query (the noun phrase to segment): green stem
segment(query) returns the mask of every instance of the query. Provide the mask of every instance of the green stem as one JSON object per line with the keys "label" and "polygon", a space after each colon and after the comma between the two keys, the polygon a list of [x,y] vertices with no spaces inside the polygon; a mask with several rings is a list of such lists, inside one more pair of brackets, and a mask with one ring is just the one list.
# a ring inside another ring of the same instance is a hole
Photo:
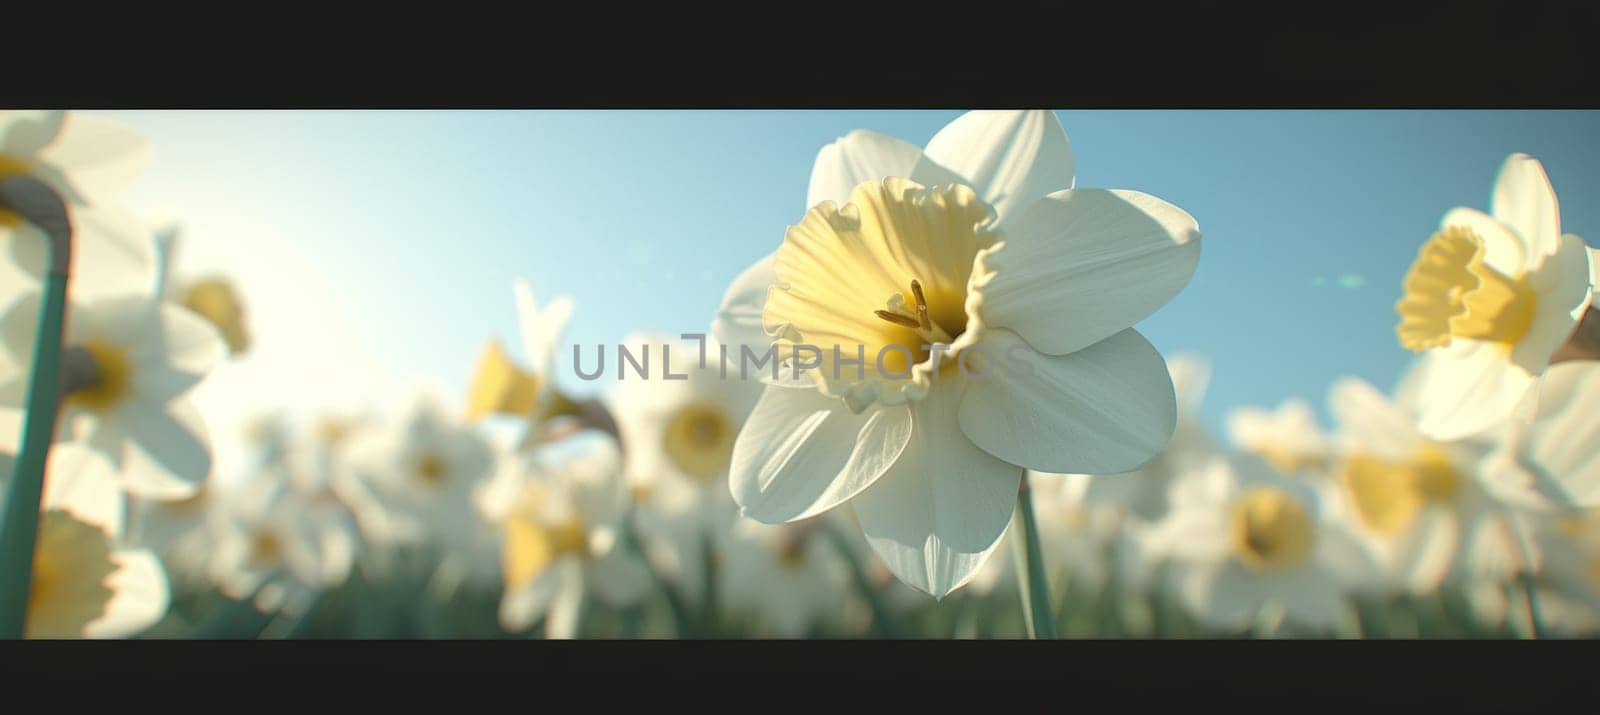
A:
{"label": "green stem", "polygon": [[1049,603],[1049,592],[1027,476],[1024,471],[1018,493],[1017,504],[1013,519],[1013,553],[1015,557],[1015,570],[1019,579],[1019,590],[1029,637],[1033,639],[1054,639],[1057,633],[1054,616]]}
{"label": "green stem", "polygon": [[19,639],[24,636],[32,577],[40,508],[48,453],[53,440],[58,409],[59,371],[66,303],[67,276],[64,271],[48,273],[45,280],[43,304],[36,337],[20,453],[5,492],[4,511],[0,513],[0,638]]}
{"label": "green stem", "polygon": [[1510,538],[1516,542],[1521,560],[1521,567],[1517,573],[1517,580],[1521,588],[1526,608],[1527,624],[1527,636],[1532,639],[1545,639],[1548,635],[1542,625],[1543,621],[1534,577],[1535,563],[1532,551],[1523,534],[1517,527],[1510,515],[1501,518],[1500,524]]}
{"label": "green stem", "polygon": [[702,568],[702,607],[700,616],[701,630],[706,637],[714,638],[720,636],[718,620],[719,600],[717,591],[718,571],[715,547],[712,534],[709,529],[701,534]]}
{"label": "green stem", "polygon": [[1533,639],[1548,639],[1548,634],[1544,628],[1540,605],[1532,572],[1524,571],[1518,577],[1524,597],[1528,622],[1527,626],[1529,637]]}

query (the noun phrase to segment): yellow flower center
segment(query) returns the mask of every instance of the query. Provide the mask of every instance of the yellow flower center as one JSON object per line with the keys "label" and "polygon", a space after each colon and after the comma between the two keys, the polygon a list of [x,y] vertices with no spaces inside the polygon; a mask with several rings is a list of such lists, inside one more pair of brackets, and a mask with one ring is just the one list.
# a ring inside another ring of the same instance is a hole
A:
{"label": "yellow flower center", "polygon": [[1284,490],[1274,487],[1255,487],[1244,494],[1234,506],[1232,517],[1232,534],[1235,551],[1249,567],[1259,570],[1271,570],[1289,568],[1303,563],[1309,557],[1315,534],[1311,518],[1304,506]]}
{"label": "yellow flower center", "polygon": [[245,326],[245,312],[242,300],[231,284],[222,278],[208,278],[189,284],[183,294],[182,304],[214,325],[227,343],[231,354],[237,355],[246,352],[250,345],[250,338]]}
{"label": "yellow flower center", "polygon": [[1418,257],[1403,281],[1403,296],[1395,305],[1401,319],[1396,331],[1402,346],[1416,352],[1447,346],[1456,338],[1481,340],[1499,345],[1508,351],[1526,334],[1535,316],[1538,297],[1524,274],[1508,276],[1485,264],[1484,239],[1465,227],[1449,226],[1434,235],[1419,251]]}
{"label": "yellow flower center", "polygon": [[130,394],[132,379],[132,366],[125,348],[99,340],[91,339],[76,347],[86,352],[92,361],[94,372],[93,379],[73,389],[65,395],[65,405],[97,411],[105,411],[117,405]]}
{"label": "yellow flower center", "polygon": [[675,467],[686,474],[703,482],[709,482],[724,473],[730,462],[737,430],[721,405],[709,402],[692,404],[679,408],[669,417],[663,437],[663,450]]}
{"label": "yellow flower center", "polygon": [[46,553],[35,553],[32,576],[30,586],[30,603],[41,603],[48,599],[60,574],[60,569],[54,562],[54,555]]}
{"label": "yellow flower center", "polygon": [[631,483],[628,488],[633,500],[637,504],[645,504],[650,502],[654,495],[654,489],[653,485],[646,483]]}
{"label": "yellow flower center", "polygon": [[325,446],[336,447],[342,445],[354,431],[356,425],[353,420],[325,416],[318,421],[316,432],[317,437]]}
{"label": "yellow flower center", "polygon": [[[19,175],[30,173],[28,165],[14,158],[0,154],[0,181]],[[0,207],[0,227],[9,228],[14,228],[20,225],[23,221],[22,217],[8,208]]]}
{"label": "yellow flower center", "polygon": [[253,563],[260,566],[272,566],[277,564],[281,561],[284,551],[283,543],[277,534],[271,531],[260,531],[253,535],[251,542],[249,559]]}
{"label": "yellow flower center", "polygon": [[432,452],[421,455],[416,461],[415,474],[426,486],[435,487],[442,486],[449,476],[449,464],[442,456]]}
{"label": "yellow flower center", "polygon": [[1461,478],[1448,454],[1438,447],[1430,445],[1422,449],[1413,459],[1413,472],[1419,492],[1429,501],[1439,503],[1451,502],[1459,494],[1461,487]]}
{"label": "yellow flower center", "polygon": [[1343,462],[1342,476],[1358,515],[1366,526],[1380,534],[1393,535],[1403,532],[1411,525],[1422,508],[1430,503],[1447,503],[1456,497],[1461,488],[1460,475],[1446,453],[1436,446],[1428,445],[1406,460],[1392,460],[1365,453],[1354,453]]}
{"label": "yellow flower center", "polygon": [[112,547],[108,535],[97,526],[81,521],[64,511],[50,510],[41,513],[25,631],[29,638],[81,638],[84,626],[103,615],[114,593],[105,583],[117,568],[111,560]]}
{"label": "yellow flower center", "polygon": [[545,523],[532,514],[518,513],[507,519],[503,534],[502,553],[502,570],[506,589],[510,590],[530,583],[559,557],[568,555],[582,558],[588,551],[588,527],[581,519],[570,517],[551,523]]}
{"label": "yellow flower center", "polygon": [[774,259],[779,286],[768,295],[762,321],[776,336],[777,356],[786,360],[795,355],[794,345],[816,346],[823,354],[800,353],[800,360],[821,362],[810,375],[825,386],[836,382],[847,388],[862,383],[886,382],[886,389],[897,394],[911,378],[913,366],[925,365],[936,355],[955,355],[929,346],[952,343],[968,329],[967,294],[977,255],[999,240],[989,226],[994,211],[965,186],[924,187],[906,179],[890,178],[858,184],[843,207],[827,201],[809,210],[800,223],[790,228]]}

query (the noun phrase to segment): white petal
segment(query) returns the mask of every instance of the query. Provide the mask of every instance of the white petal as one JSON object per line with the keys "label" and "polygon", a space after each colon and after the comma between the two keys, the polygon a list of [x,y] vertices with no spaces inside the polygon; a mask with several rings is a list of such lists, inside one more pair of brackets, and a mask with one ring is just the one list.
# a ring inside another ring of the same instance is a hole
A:
{"label": "white petal", "polygon": [[16,157],[32,156],[49,144],[59,134],[67,113],[57,110],[44,111],[34,110],[27,111],[7,110],[0,112],[0,154]]}
{"label": "white petal", "polygon": [[1169,357],[1166,361],[1172,379],[1179,411],[1186,414],[1197,414],[1208,387],[1211,375],[1211,366],[1205,359],[1197,356],[1179,354]]}
{"label": "white petal", "polygon": [[529,284],[519,277],[514,284],[514,293],[517,307],[520,330],[526,356],[535,375],[543,377],[551,375],[557,349],[574,309],[573,301],[564,295],[556,297],[540,312]]}
{"label": "white petal", "polygon": [[1074,187],[1074,159],[1065,131],[1053,111],[1035,110],[1031,111],[972,111],[964,114],[942,129],[930,141],[924,151],[928,158],[962,177],[995,209],[1002,224],[1010,215],[1052,192]]}
{"label": "white petal", "polygon": [[114,537],[120,537],[123,533],[125,517],[125,499],[109,463],[104,457],[86,445],[71,443],[57,443],[50,449],[48,475],[44,485],[43,504],[48,508],[62,509],[71,513],[78,519],[102,528]]}
{"label": "white petal", "polygon": [[913,422],[910,409],[904,405],[868,409],[857,416],[839,400],[825,396],[815,389],[767,387],[735,441],[730,471],[731,492],[746,516],[771,525],[816,515],[852,498],[880,478],[901,455],[911,437]]}
{"label": "white petal", "polygon": [[1451,345],[1452,354],[1435,360],[1423,378],[1418,391],[1419,429],[1430,438],[1441,441],[1451,441],[1481,433],[1504,421],[1534,383],[1535,377],[1525,369],[1511,362],[1498,346],[1474,341],[1461,341],[1461,350],[1456,353],[1456,346]]}
{"label": "white petal", "polygon": [[983,259],[993,275],[975,282],[982,295],[981,313],[986,324],[1013,329],[1037,349],[1055,356],[1082,349],[1142,320],[1170,300],[1189,283],[1199,261],[1201,242],[1196,222],[1186,212],[1159,199],[1139,192],[1084,189],[1055,192],[1023,210],[1006,230],[1004,244]]}
{"label": "white petal", "polygon": [[717,342],[728,347],[729,358],[737,360],[743,346],[747,346],[759,356],[772,344],[772,339],[764,330],[762,317],[768,291],[777,281],[774,253],[759,260],[744,270],[728,287],[712,324],[711,331]]}
{"label": "white petal", "polygon": [[1179,566],[1178,582],[1181,596],[1189,608],[1200,621],[1213,627],[1236,630],[1247,627],[1265,603],[1260,581],[1247,568],[1230,558],[1216,563],[1183,564]]}
{"label": "white petal", "polygon": [[1062,356],[1047,356],[1032,349],[1012,332],[996,329],[986,335],[982,344],[993,369],[985,371],[976,359],[972,364],[973,378],[960,408],[960,427],[977,446],[1010,463],[1044,472],[1106,474],[1128,472],[1146,465],[1165,449],[1176,426],[1176,399],[1169,374],[1161,355],[1136,330],[1126,329],[1086,349]]}
{"label": "white petal", "polygon": [[[30,291],[13,302],[0,319],[0,347],[5,353],[4,362],[20,369],[20,374],[9,376],[21,381],[25,385],[31,372],[31,368],[42,299],[38,292]],[[22,406],[20,401],[16,406]]]}
{"label": "white petal", "polygon": [[1412,593],[1425,594],[1434,592],[1447,574],[1457,549],[1458,533],[1453,515],[1442,509],[1428,509],[1419,515],[1417,521],[1397,546],[1396,565],[1403,583]]}
{"label": "white petal", "polygon": [[879,479],[851,501],[864,534],[874,551],[900,580],[939,599],[970,580],[997,546],[1014,512],[1022,470],[977,448],[963,436],[957,424],[960,384],[936,386],[925,399],[913,402],[913,433],[898,461]]}
{"label": "white petal", "polygon": [[1535,374],[1542,374],[1554,352],[1566,341],[1584,315],[1593,297],[1586,246],[1578,236],[1566,235],[1559,239],[1556,252],[1535,269],[1528,279],[1538,293],[1538,303],[1534,319],[1514,350],[1513,359],[1526,370]]}
{"label": "white petal", "polygon": [[74,112],[67,116],[60,133],[51,144],[39,152],[40,159],[56,166],[85,204],[111,198],[127,189],[143,169],[149,158],[150,148],[147,141],[130,127],[105,118]]}
{"label": "white petal", "polygon": [[207,432],[197,411],[185,400],[176,400],[163,407],[146,405],[137,418],[127,422],[129,444],[123,454],[123,485],[131,495],[158,500],[186,499],[194,495],[211,472],[212,460]]}
{"label": "white petal", "polygon": [[577,637],[581,619],[581,610],[583,605],[584,587],[583,573],[580,565],[575,559],[567,559],[555,568],[561,572],[557,591],[546,615],[545,626],[545,638],[550,639],[571,639]]}
{"label": "white petal", "polygon": [[136,635],[157,622],[166,614],[170,599],[168,580],[160,561],[153,553],[145,550],[124,550],[113,553],[112,558],[119,568],[106,581],[114,593],[103,615],[85,626],[85,636],[92,638],[121,638]]}
{"label": "white petal", "polygon": [[156,260],[151,238],[137,217],[121,206],[112,204],[73,208],[72,217],[75,230],[71,275],[73,298],[84,299],[102,295],[131,294],[147,294],[153,290]]}
{"label": "white petal", "polygon": [[498,618],[501,628],[508,632],[518,632],[526,630],[534,624],[540,616],[546,613],[560,586],[562,573],[559,568],[550,568],[545,570],[531,582],[504,594],[499,605]]}
{"label": "white petal", "polygon": [[1600,249],[1589,249],[1588,253],[1589,257],[1590,275],[1590,279],[1591,289],[1600,295]]}
{"label": "white petal", "polygon": [[1408,457],[1421,437],[1415,429],[1415,417],[1395,403],[1365,380],[1350,375],[1338,379],[1330,389],[1328,399],[1330,410],[1348,437],[1365,449],[1376,449],[1385,456],[1397,458]]}
{"label": "white petal", "polygon": [[158,318],[150,327],[150,332],[142,336],[130,358],[136,365],[133,376],[134,390],[141,398],[160,404],[185,393],[207,375],[226,354],[226,345],[213,325],[189,310],[163,303]]}
{"label": "white petal", "polygon": [[1553,395],[1551,399],[1542,401],[1539,415],[1523,445],[1524,466],[1533,470],[1537,478],[1558,485],[1560,494],[1568,504],[1589,508],[1600,507],[1600,411],[1592,407],[1600,402],[1600,361],[1569,361],[1552,366],[1540,383],[1542,390]]}
{"label": "white petal", "polygon": [[805,208],[809,209],[825,201],[831,201],[841,206],[848,201],[851,190],[861,182],[889,177],[909,178],[923,153],[919,147],[899,139],[871,131],[858,129],[825,146],[819,152],[812,169]]}
{"label": "white petal", "polygon": [[1561,232],[1558,199],[1540,162],[1526,154],[1516,153],[1509,156],[1502,166],[1495,183],[1491,200],[1491,211],[1494,217],[1514,230],[1518,235],[1531,262],[1537,264],[1543,257],[1555,252]]}

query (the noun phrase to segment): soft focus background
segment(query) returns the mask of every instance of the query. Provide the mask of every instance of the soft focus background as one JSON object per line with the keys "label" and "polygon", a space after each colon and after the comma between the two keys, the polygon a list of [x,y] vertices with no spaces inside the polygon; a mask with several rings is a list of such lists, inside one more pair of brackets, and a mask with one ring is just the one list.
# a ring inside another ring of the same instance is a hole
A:
{"label": "soft focus background", "polygon": [[[889,435],[854,427],[744,381],[673,360],[689,379],[625,380],[580,381],[572,347],[656,344],[708,330],[730,284],[801,219],[818,150],[858,128],[923,145],[940,130],[1008,139],[962,149],[977,167],[1057,127],[1047,111],[961,118],[959,111],[606,111],[182,112],[0,113],[0,180],[42,183],[67,199],[76,240],[61,368],[62,414],[46,464],[22,440],[35,325],[49,221],[13,193],[0,218],[0,436],[0,497],[25,506],[2,517],[0,631],[32,637],[289,638],[1125,637],[1556,638],[1600,635],[1600,308],[1587,308],[1599,262],[1600,112],[1056,112],[1073,145],[1078,188],[1136,189],[1182,208],[1205,235],[1196,274],[1177,296],[1137,327],[1164,355],[1179,404],[1172,439],[1129,474],[1064,475],[1024,468],[1113,469],[1125,462],[991,456],[964,418],[957,437],[918,417],[928,448],[847,501],[803,520],[794,518],[804,480],[853,480],[842,446],[876,451]],[[1030,449],[1066,435],[1040,417],[1071,406],[1133,435],[1166,426],[1134,399],[1065,390],[1004,404],[1008,428],[1037,427]],[[1508,350],[1405,352],[1395,329],[1402,283],[1412,266],[1407,321],[1461,338],[1495,335]],[[1188,271],[1195,264],[1187,230],[1169,222],[1114,269]],[[1467,244],[1510,257],[1518,240],[1559,242],[1548,217],[1557,198],[1562,233],[1583,236],[1537,267],[1482,271]],[[1454,207],[1492,208],[1504,226],[1435,232]],[[1134,204],[1090,202],[1062,221],[1099,230]],[[1057,133],[1030,160],[1046,175],[1067,161]],[[1515,380],[1541,370],[1536,401]],[[1113,249],[1066,243],[1098,257]]]}
{"label": "soft focus background", "polygon": [[[564,344],[615,344],[631,331],[703,332],[730,279],[779,243],[786,227],[801,218],[810,169],[819,147],[858,127],[922,144],[959,111],[121,111],[93,113],[126,123],[149,139],[154,155],[127,199],[132,208],[179,217],[186,231],[180,259],[186,270],[217,269],[234,279],[247,300],[257,347],[204,383],[194,398],[212,426],[220,480],[235,479],[242,468],[241,427],[265,409],[305,418],[325,408],[391,407],[421,384],[455,395],[464,387],[486,334],[516,342],[511,280],[523,276],[541,296],[570,294],[579,307]],[[1489,188],[1505,155],[1518,150],[1540,158],[1560,197],[1563,229],[1594,242],[1600,231],[1600,111],[1062,111],[1082,187],[1133,188],[1164,198],[1196,216],[1207,243],[1192,285],[1139,327],[1161,351],[1203,354],[1213,370],[1201,417],[1218,434],[1228,410],[1301,396],[1321,410],[1330,381],[1349,373],[1389,388],[1411,356],[1396,344],[1393,330],[1400,279],[1446,209],[1456,206],[1487,207]],[[581,394],[607,384],[577,381],[568,367],[557,379]]]}

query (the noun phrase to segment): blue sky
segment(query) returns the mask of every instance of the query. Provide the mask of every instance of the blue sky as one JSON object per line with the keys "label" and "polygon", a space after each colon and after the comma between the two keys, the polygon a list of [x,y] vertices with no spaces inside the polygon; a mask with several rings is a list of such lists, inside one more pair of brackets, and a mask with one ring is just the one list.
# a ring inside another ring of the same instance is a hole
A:
{"label": "blue sky", "polygon": [[[802,213],[810,168],[819,147],[855,128],[868,128],[922,144],[959,111],[553,111],[103,112],[139,128],[154,145],[152,163],[130,199],[138,209],[172,211],[189,225],[184,256],[193,267],[235,272],[277,346],[263,347],[245,382],[276,387],[228,392],[234,409],[251,400],[312,402],[331,395],[386,395],[418,381],[459,394],[486,337],[500,336],[517,352],[511,281],[524,276],[541,298],[565,292],[578,302],[568,342],[613,344],[632,331],[692,332],[706,327],[728,282],[749,263],[772,249]],[[1447,209],[1461,205],[1486,208],[1494,173],[1509,152],[1524,151],[1542,160],[1561,199],[1563,229],[1595,244],[1600,231],[1600,112],[1408,111],[1072,111],[1059,112],[1076,154],[1079,187],[1140,189],[1176,204],[1197,218],[1206,243],[1192,285],[1139,328],[1163,351],[1202,354],[1214,369],[1202,416],[1217,427],[1228,409],[1301,395],[1321,407],[1327,385],[1343,373],[1389,387],[1411,357],[1395,343],[1393,304],[1408,265]],[[594,390],[565,373],[565,384]]]}

